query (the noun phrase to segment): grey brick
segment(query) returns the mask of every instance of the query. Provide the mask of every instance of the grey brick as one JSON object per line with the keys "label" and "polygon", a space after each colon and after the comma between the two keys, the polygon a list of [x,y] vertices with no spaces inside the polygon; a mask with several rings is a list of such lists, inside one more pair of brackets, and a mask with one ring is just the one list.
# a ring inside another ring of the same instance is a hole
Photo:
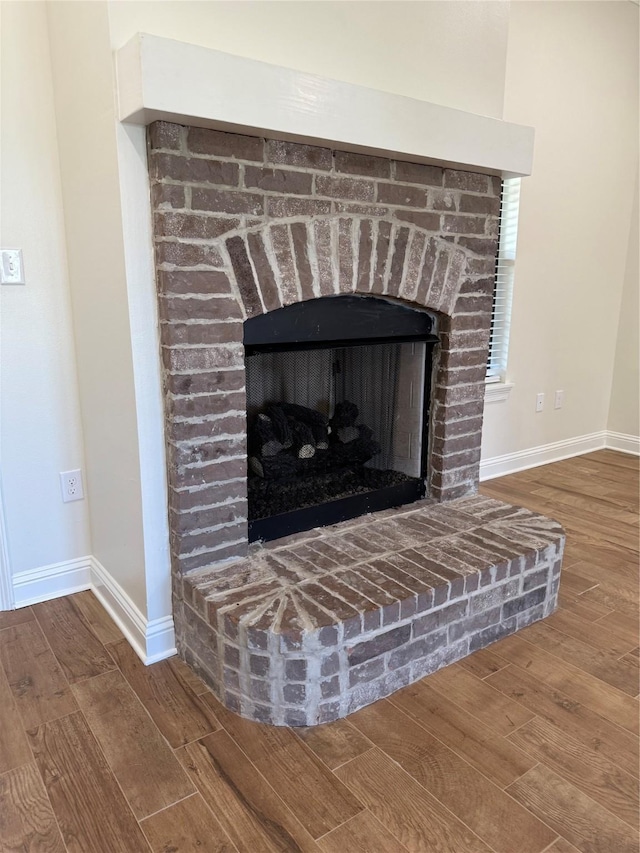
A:
{"label": "grey brick", "polygon": [[434,632],[415,640],[390,654],[388,660],[388,666],[390,670],[395,670],[413,661],[430,654],[437,649],[445,645],[447,636],[447,629],[443,627],[440,631]]}
{"label": "grey brick", "polygon": [[360,683],[367,682],[379,677],[384,671],[384,662],[382,658],[377,658],[352,668],[349,671],[349,685],[353,686]]}
{"label": "grey brick", "polygon": [[449,622],[457,620],[466,615],[468,607],[468,600],[462,600],[437,610],[427,613],[414,621],[413,626],[413,637],[419,637],[425,634],[436,630]]}
{"label": "grey brick", "polygon": [[391,650],[408,641],[411,633],[411,625],[406,625],[381,634],[370,640],[357,645],[348,653],[349,665],[353,666],[368,660]]}
{"label": "grey brick", "polygon": [[506,600],[516,595],[519,590],[519,579],[516,578],[494,587],[489,588],[482,592],[470,597],[469,604],[469,612],[473,614],[492,608],[502,603]]}
{"label": "grey brick", "polygon": [[530,608],[543,601],[546,593],[546,587],[540,587],[529,592],[519,597],[506,602],[503,606],[503,620]]}
{"label": "grey brick", "polygon": [[546,567],[535,571],[525,576],[523,580],[523,592],[527,592],[537,587],[547,583],[550,568]]}

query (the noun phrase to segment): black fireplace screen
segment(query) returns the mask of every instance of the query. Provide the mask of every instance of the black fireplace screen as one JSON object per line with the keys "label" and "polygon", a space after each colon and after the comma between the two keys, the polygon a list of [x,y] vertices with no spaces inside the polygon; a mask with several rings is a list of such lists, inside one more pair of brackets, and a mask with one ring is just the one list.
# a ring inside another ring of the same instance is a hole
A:
{"label": "black fireplace screen", "polygon": [[[247,346],[246,369],[248,445],[248,494],[250,539],[269,539],[418,499],[424,494],[429,376],[433,335],[408,335],[408,340],[373,337],[374,327],[368,324],[366,337],[319,341],[317,334],[299,341],[277,339]],[[358,301],[382,303],[382,312],[400,307],[381,300],[359,297]],[[325,299],[306,304],[313,311]],[[340,296],[331,300],[334,313]],[[296,323],[296,337],[301,335],[300,323]]]}

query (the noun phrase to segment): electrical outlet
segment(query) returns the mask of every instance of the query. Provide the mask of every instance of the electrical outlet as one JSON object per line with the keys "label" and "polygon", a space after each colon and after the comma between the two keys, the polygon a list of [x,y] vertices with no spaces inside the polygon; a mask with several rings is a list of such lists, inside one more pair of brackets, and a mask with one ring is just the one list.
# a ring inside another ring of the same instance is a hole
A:
{"label": "electrical outlet", "polygon": [[82,475],[81,469],[79,469],[64,472],[60,472],[60,476],[62,495],[63,502],[68,502],[80,500],[84,498]]}
{"label": "electrical outlet", "polygon": [[8,285],[25,284],[22,256],[22,250],[18,249],[0,249],[0,284]]}
{"label": "electrical outlet", "polygon": [[561,409],[564,403],[564,390],[556,390],[555,394],[554,409]]}
{"label": "electrical outlet", "polygon": [[537,413],[542,412],[544,407],[544,393],[539,393],[536,397],[536,409],[535,409]]}

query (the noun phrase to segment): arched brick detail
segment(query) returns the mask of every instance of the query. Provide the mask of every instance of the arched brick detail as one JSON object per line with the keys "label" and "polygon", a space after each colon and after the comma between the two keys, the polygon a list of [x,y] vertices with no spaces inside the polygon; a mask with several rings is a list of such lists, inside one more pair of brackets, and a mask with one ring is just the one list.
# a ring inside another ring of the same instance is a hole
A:
{"label": "arched brick detail", "polygon": [[234,234],[224,241],[236,287],[246,318],[301,301],[323,296],[356,293],[395,297],[415,306],[450,315],[457,302],[463,275],[467,270],[467,254],[441,236],[417,227],[370,218],[339,216],[301,219],[254,228],[241,235]]}

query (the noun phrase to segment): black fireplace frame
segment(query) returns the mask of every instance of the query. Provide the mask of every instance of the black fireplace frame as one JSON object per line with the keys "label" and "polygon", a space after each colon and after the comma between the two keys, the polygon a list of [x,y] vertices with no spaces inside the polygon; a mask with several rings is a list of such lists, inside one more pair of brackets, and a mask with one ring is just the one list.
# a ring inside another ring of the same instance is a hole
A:
{"label": "black fireplace frame", "polygon": [[428,466],[433,350],[438,341],[436,316],[431,312],[406,306],[398,302],[383,297],[348,295],[334,295],[294,304],[245,320],[243,339],[246,357],[261,352],[277,352],[397,343],[419,342],[425,344],[425,378],[422,419],[421,476],[409,481],[260,519],[248,519],[248,541],[268,541],[320,526],[325,526],[369,513],[414,502],[425,497]]}

